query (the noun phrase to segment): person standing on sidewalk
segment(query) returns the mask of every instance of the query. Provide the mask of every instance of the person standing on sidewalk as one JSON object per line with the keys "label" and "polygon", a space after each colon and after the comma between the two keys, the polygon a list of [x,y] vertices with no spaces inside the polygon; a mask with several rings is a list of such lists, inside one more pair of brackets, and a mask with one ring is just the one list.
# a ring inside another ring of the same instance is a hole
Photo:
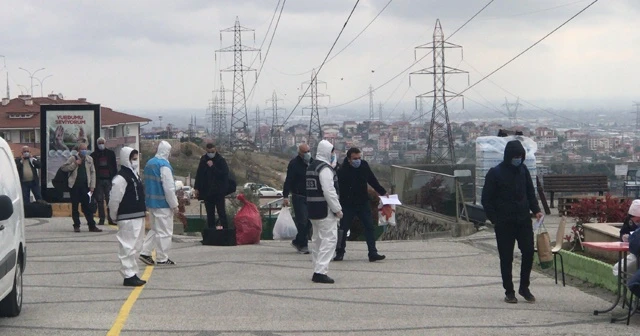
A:
{"label": "person standing on sidewalk", "polygon": [[344,212],[344,216],[340,222],[340,230],[341,234],[334,261],[343,261],[346,248],[347,233],[350,229],[354,217],[358,217],[363,225],[368,249],[368,257],[370,262],[373,262],[385,259],[385,255],[380,255],[376,249],[373,219],[369,202],[369,197],[367,185],[371,185],[379,195],[387,195],[386,191],[380,184],[366,161],[362,159],[362,152],[356,147],[348,149],[346,157],[341,167],[338,171],[338,177],[340,188],[340,202]]}
{"label": "person standing on sidewalk", "polygon": [[530,291],[530,274],[532,269],[534,253],[534,237],[531,216],[530,212],[534,213],[538,221],[542,216],[536,197],[532,179],[528,169],[524,163],[526,153],[523,146],[519,140],[513,140],[508,142],[505,149],[503,162],[488,171],[482,192],[481,203],[488,218],[494,226],[500,261],[502,280],[505,291],[505,303],[517,303],[512,278],[512,272],[514,248],[516,240],[522,255],[519,289],[518,293],[531,303],[535,302],[535,298]]}
{"label": "person standing on sidewalk", "polygon": [[334,280],[326,274],[337,243],[337,228],[339,219],[343,217],[342,209],[339,201],[338,180],[334,168],[337,161],[333,145],[325,139],[318,144],[316,160],[309,165],[306,174],[306,187],[308,214],[312,224],[313,233],[311,245],[311,252],[314,271],[312,278],[312,282],[333,284]]}
{"label": "person standing on sidewalk", "polygon": [[[104,225],[106,219],[108,219],[108,224],[115,225],[114,221],[112,219],[108,208],[110,191],[112,184],[112,180],[116,175],[118,171],[115,153],[106,147],[106,141],[103,137],[97,138],[97,150],[90,154],[96,167],[96,176],[97,178],[95,192],[93,196],[97,203],[97,208],[99,216],[99,225]],[[107,213],[105,214],[104,204],[106,200],[107,207]]]}
{"label": "person standing on sidewalk", "polygon": [[144,169],[145,200],[147,208],[149,208],[151,229],[147,234],[144,241],[142,250],[139,259],[149,266],[155,264],[152,254],[152,250],[155,249],[157,254],[157,265],[176,265],[168,256],[171,245],[173,230],[173,221],[174,213],[178,212],[178,200],[176,194],[175,181],[173,175],[173,170],[168,160],[170,156],[171,146],[167,141],[161,141],[158,147],[156,156],[148,161]]}
{"label": "person standing on sidewalk", "polygon": [[[226,228],[228,227],[226,212],[226,203],[225,198],[229,184],[229,169],[226,160],[218,153],[215,145],[209,142],[206,146],[207,153],[201,157],[197,171],[194,186],[195,197],[204,201],[207,214],[207,227],[212,228],[219,226]],[[215,215],[217,210],[220,225],[216,225]]]}
{"label": "person standing on sidewalk", "polygon": [[71,156],[61,167],[61,171],[69,172],[68,186],[70,189],[70,194],[72,205],[72,216],[74,232],[80,232],[79,204],[81,205],[82,211],[89,227],[89,232],[102,232],[102,230],[96,227],[96,223],[94,219],[94,214],[95,210],[92,204],[92,198],[96,183],[96,176],[95,167],[92,159],[88,152],[86,143],[80,143],[77,147],[78,155]]}
{"label": "person standing on sidewalk", "polygon": [[283,188],[283,206],[289,207],[289,194],[291,194],[293,207],[295,215],[295,222],[298,234],[291,244],[300,254],[309,254],[308,245],[308,236],[311,225],[308,214],[306,195],[306,173],[308,166],[314,161],[311,157],[309,144],[301,144],[298,148],[298,155],[289,162],[286,177]]}
{"label": "person standing on sidewalk", "polygon": [[139,160],[138,150],[128,147],[123,147],[120,151],[120,157],[121,169],[113,179],[110,194],[108,208],[110,212],[110,218],[116,219],[118,226],[117,239],[119,243],[119,251],[118,256],[121,262],[121,273],[124,278],[123,285],[137,287],[147,283],[138,277],[139,269],[136,259],[136,255],[142,248],[145,226],[144,228],[146,213],[144,187],[138,174]]}
{"label": "person standing on sidewalk", "polygon": [[32,192],[36,201],[42,200],[39,176],[37,169],[40,169],[40,161],[30,155],[30,150],[28,146],[24,146],[22,149],[22,157],[15,160],[21,183],[24,203],[26,204],[30,202],[30,194]]}

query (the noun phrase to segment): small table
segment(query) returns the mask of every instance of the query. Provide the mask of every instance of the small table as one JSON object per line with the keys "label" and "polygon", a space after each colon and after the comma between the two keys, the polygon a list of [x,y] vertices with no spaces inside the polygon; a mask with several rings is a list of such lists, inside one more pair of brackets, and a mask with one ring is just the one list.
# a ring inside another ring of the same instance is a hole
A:
{"label": "small table", "polygon": [[[618,277],[617,275],[618,286],[616,296],[616,300],[610,308],[601,311],[595,310],[594,315],[610,312],[619,304],[621,298],[624,296],[623,303],[623,308],[626,300],[627,290],[625,282],[627,271],[627,266],[626,257],[629,250],[629,242],[583,242],[582,245],[588,247],[604,251],[614,252],[618,252],[619,257],[618,268]],[[611,320],[611,324],[621,320],[626,320],[626,316],[618,318],[612,317]]]}

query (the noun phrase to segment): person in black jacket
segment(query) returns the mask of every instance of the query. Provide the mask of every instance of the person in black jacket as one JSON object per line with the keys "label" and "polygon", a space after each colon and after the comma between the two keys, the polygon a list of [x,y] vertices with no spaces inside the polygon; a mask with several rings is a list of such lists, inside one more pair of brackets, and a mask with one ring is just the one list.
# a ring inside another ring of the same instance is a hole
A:
{"label": "person in black jacket", "polygon": [[375,245],[374,227],[368,193],[368,189],[367,185],[371,185],[380,196],[388,195],[385,189],[381,186],[365,160],[362,160],[362,152],[357,148],[350,148],[344,161],[337,173],[339,182],[340,196],[340,201],[344,215],[340,222],[340,229],[334,262],[343,260],[345,254],[347,233],[349,230],[354,217],[358,217],[363,224],[367,243],[369,261],[372,262],[385,259],[385,255],[379,255]]}
{"label": "person in black jacket", "polygon": [[[207,153],[201,157],[196,176],[194,187],[195,196],[200,200],[204,201],[207,214],[207,224],[209,228],[221,226],[227,228],[227,220],[225,204],[225,198],[229,185],[229,169],[226,160],[218,153],[214,144],[210,143],[206,145]],[[216,209],[219,217],[219,225],[216,225],[215,216]]]}
{"label": "person in black jacket", "polygon": [[638,229],[640,222],[640,200],[634,200],[630,206],[627,217],[626,217],[620,230],[620,241],[628,242],[629,235],[633,232]]}
{"label": "person in black jacket", "polygon": [[[99,221],[98,225],[104,225],[106,218],[110,225],[116,225],[109,213],[108,205],[109,203],[109,197],[112,184],[112,180],[118,172],[118,168],[114,151],[105,147],[106,140],[102,137],[101,137],[96,140],[97,145],[97,149],[90,154],[94,163],[96,171],[96,184],[95,191],[93,196],[97,203],[97,208],[99,216]],[[105,214],[104,204],[106,200],[107,211]]]}
{"label": "person in black jacket", "polygon": [[24,146],[22,149],[22,157],[15,160],[16,165],[20,180],[23,196],[24,204],[30,203],[30,195],[32,191],[36,201],[42,200],[40,185],[40,181],[37,169],[40,169],[40,161],[30,155],[30,150],[28,146]]}
{"label": "person in black jacket", "polygon": [[512,140],[507,143],[504,153],[504,160],[495,167],[490,169],[485,178],[481,202],[487,217],[494,225],[500,260],[501,274],[506,296],[505,303],[517,303],[512,280],[512,269],[514,245],[516,241],[521,252],[522,258],[519,293],[527,302],[535,302],[535,298],[529,290],[531,269],[533,264],[534,248],[534,240],[531,215],[531,211],[539,220],[542,216],[535,193],[532,179],[528,169],[524,163],[526,153],[524,148],[519,140]]}
{"label": "person in black jacket", "polygon": [[289,162],[286,177],[283,188],[283,206],[289,206],[289,193],[292,197],[292,202],[295,214],[295,222],[298,232],[296,237],[291,244],[299,253],[305,254],[309,254],[308,245],[308,234],[311,227],[311,223],[308,218],[308,213],[306,195],[306,172],[308,167],[313,161],[310,152],[310,147],[306,144],[301,144],[298,148],[298,155]]}

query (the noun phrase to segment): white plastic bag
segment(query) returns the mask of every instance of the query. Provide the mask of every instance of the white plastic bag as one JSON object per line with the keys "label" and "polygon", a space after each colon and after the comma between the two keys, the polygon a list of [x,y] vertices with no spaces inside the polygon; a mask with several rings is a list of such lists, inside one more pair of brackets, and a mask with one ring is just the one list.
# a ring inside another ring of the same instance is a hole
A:
{"label": "white plastic bag", "polygon": [[280,212],[277,219],[273,229],[273,240],[283,240],[292,239],[296,237],[297,233],[297,229],[295,223],[293,219],[290,211],[291,207],[283,207]]}
{"label": "white plastic bag", "polygon": [[[638,265],[636,256],[630,253],[629,253],[626,258],[627,262],[627,272],[631,273],[635,273],[638,269]],[[614,276],[618,276],[618,261],[612,268]],[[624,267],[624,265],[621,266]]]}
{"label": "white plastic bag", "polygon": [[378,209],[378,216],[379,220],[378,225],[381,226],[387,225],[396,226],[396,217],[395,219],[396,206],[394,205],[385,205],[379,204]]}

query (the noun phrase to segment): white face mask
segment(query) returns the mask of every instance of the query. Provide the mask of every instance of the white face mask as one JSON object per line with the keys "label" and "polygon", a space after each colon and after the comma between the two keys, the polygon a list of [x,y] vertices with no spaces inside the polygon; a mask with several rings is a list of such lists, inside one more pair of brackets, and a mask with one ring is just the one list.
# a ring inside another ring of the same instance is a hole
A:
{"label": "white face mask", "polygon": [[131,165],[133,170],[138,170],[139,166],[139,161],[137,160],[133,160],[135,161],[131,161]]}

